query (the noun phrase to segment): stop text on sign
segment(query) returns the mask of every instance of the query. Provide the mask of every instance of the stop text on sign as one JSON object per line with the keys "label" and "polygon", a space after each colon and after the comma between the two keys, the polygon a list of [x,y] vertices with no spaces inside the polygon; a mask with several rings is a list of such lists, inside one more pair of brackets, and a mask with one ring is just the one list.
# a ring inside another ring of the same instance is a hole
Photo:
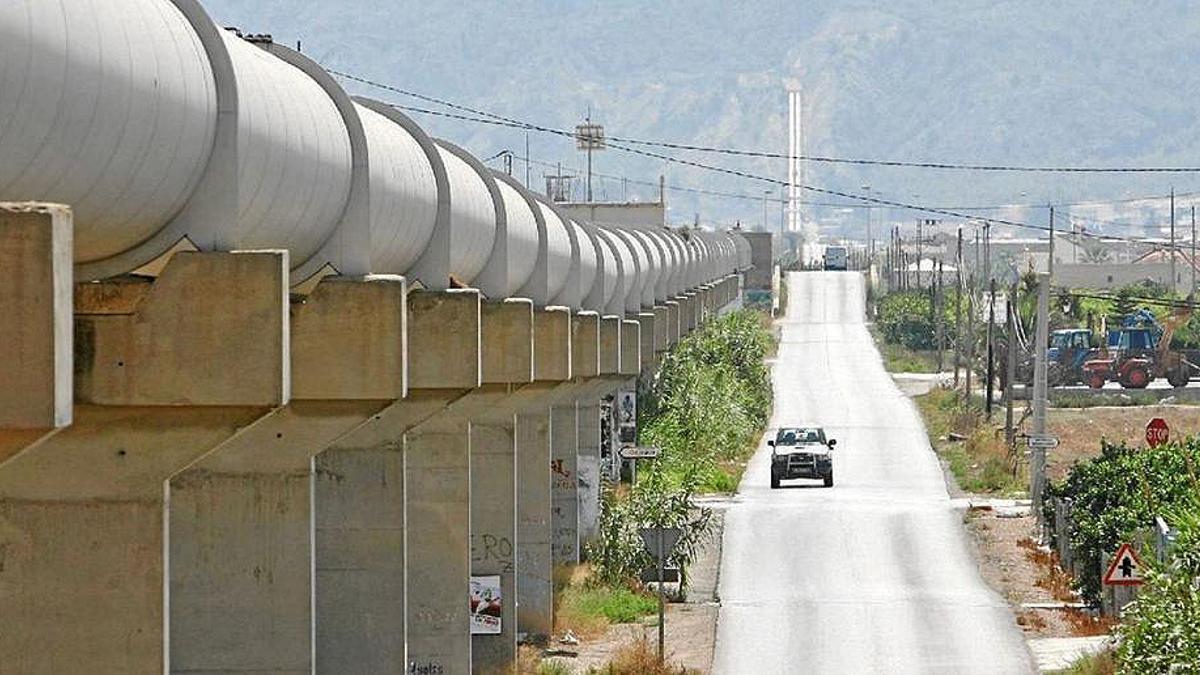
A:
{"label": "stop text on sign", "polygon": [[1155,447],[1169,441],[1169,426],[1163,418],[1152,418],[1147,425],[1145,437],[1147,444],[1151,447]]}

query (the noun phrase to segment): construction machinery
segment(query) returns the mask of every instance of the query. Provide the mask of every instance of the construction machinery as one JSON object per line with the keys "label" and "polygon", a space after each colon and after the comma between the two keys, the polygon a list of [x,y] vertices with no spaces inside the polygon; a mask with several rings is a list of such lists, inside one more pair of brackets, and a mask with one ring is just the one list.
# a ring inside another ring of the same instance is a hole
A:
{"label": "construction machinery", "polygon": [[1188,321],[1193,311],[1189,308],[1179,308],[1161,324],[1148,310],[1142,309],[1127,317],[1120,328],[1108,330],[1106,345],[1087,359],[1082,368],[1084,381],[1093,389],[1100,389],[1109,381],[1116,381],[1125,388],[1136,389],[1144,388],[1157,378],[1164,378],[1174,387],[1185,386],[1200,369],[1196,364],[1200,359],[1194,351],[1170,349],[1171,341],[1176,329]]}

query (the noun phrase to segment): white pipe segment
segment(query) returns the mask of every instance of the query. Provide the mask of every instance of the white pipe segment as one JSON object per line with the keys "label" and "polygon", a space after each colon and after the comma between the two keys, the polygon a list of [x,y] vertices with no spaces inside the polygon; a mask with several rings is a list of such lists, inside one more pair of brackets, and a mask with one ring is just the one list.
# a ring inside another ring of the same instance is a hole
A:
{"label": "white pipe segment", "polygon": [[576,223],[508,177],[496,177],[474,157],[448,143],[434,141],[411,120],[377,100],[350,99],[330,75],[305,56],[260,38],[243,39],[214,25],[196,0],[11,0],[0,4],[0,199],[58,201],[75,209],[75,258],[78,278],[101,278],[135,270],[186,236],[201,250],[287,249],[294,282],[328,264],[343,274],[404,274],[430,288],[445,288],[451,276],[496,298],[524,294],[542,306],[553,303],[614,313],[638,312],[739,266],[747,248],[732,236]]}
{"label": "white pipe segment", "polygon": [[571,219],[570,224],[575,229],[579,250],[578,299],[572,298],[568,306],[582,306],[594,284],[597,274],[602,252],[597,252],[591,238],[582,225]]}
{"label": "white pipe segment", "polygon": [[657,248],[661,261],[661,269],[655,287],[655,303],[660,305],[675,295],[670,290],[672,279],[677,267],[675,257],[675,253],[660,230],[647,229],[642,231]]}
{"label": "white pipe segment", "polygon": [[369,162],[370,180],[370,220],[372,257],[372,272],[379,274],[405,274],[425,249],[432,237],[437,218],[438,190],[434,169],[420,144],[407,130],[378,113],[356,103],[370,150]]}
{"label": "white pipe segment", "polygon": [[555,210],[539,198],[538,204],[546,224],[546,231],[548,255],[547,266],[547,285],[549,297],[554,298],[560,295],[566,285],[571,269],[572,247],[572,238],[565,223]]}
{"label": "white pipe segment", "polygon": [[161,0],[124,0],[118,3],[85,3],[74,0],[44,0],[26,2],[0,1],[0,199],[53,201],[70,205],[74,209],[75,261],[98,260],[132,248],[159,231],[184,205],[202,175],[212,149],[217,121],[216,85],[199,40],[181,11]]}
{"label": "white pipe segment", "polygon": [[226,30],[223,36],[234,66],[239,92],[238,137],[238,211],[236,224],[212,224],[213,232],[192,235],[200,248],[288,248],[292,264],[299,264],[315,254],[337,226],[349,196],[351,177],[351,153],[348,132],[334,103],[311,77]]}
{"label": "white pipe segment", "polygon": [[534,213],[522,195],[514,188],[506,182],[497,180],[497,184],[501,194],[507,218],[507,228],[509,277],[504,296],[512,296],[529,281],[533,274],[537,260],[539,241],[539,231]]}
{"label": "white pipe segment", "polygon": [[613,255],[604,257],[613,259],[618,269],[613,292],[605,307],[605,314],[623,316],[628,310],[629,296],[633,294],[633,286],[636,281],[636,264],[630,250],[610,227],[598,227],[597,234]]}
{"label": "white pipe segment", "polygon": [[749,268],[752,264],[752,250],[748,241],[740,232],[731,232],[730,236],[737,250],[738,269],[743,270]]}
{"label": "white pipe segment", "polygon": [[[625,298],[626,312],[635,313],[641,312],[644,305],[645,292],[650,272],[647,254],[643,246],[631,236],[627,230],[614,226],[611,231],[615,236],[617,241],[626,249],[626,253],[631,260],[631,265],[634,272],[626,287],[628,291]],[[629,277],[628,266],[625,275]]]}
{"label": "white pipe segment", "polygon": [[451,221],[450,258],[450,272],[463,283],[470,284],[484,267],[495,244],[497,211],[491,195],[481,176],[469,164],[439,144],[437,148],[445,166],[449,182],[450,217]]}
{"label": "white pipe segment", "polygon": [[688,258],[686,249],[680,236],[675,232],[668,230],[663,230],[663,235],[670,243],[675,253],[677,269],[673,277],[671,293],[673,297],[679,295],[687,288],[687,276],[690,270],[690,262]]}
{"label": "white pipe segment", "polygon": [[597,228],[597,241],[602,249],[603,265],[602,275],[603,281],[602,301],[600,309],[602,313],[608,314],[612,312],[610,307],[620,282],[621,272],[621,262],[615,248],[608,239],[602,228]]}
{"label": "white pipe segment", "polygon": [[648,307],[652,307],[658,304],[657,288],[660,278],[664,272],[665,261],[661,252],[649,234],[642,230],[631,227],[628,231],[633,240],[640,246],[645,255],[648,262],[643,289],[643,304]]}

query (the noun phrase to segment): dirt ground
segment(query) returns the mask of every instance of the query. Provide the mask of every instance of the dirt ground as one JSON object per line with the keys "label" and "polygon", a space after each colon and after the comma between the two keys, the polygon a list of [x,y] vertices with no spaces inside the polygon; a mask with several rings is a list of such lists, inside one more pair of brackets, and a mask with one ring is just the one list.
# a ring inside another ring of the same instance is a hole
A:
{"label": "dirt ground", "polygon": [[[667,605],[665,646],[669,661],[699,673],[711,673],[718,607],[714,604],[679,603]],[[620,624],[609,626],[603,635],[592,639],[581,639],[578,646],[556,644],[551,646],[563,652],[575,652],[574,656],[551,656],[547,659],[563,663],[574,673],[585,674],[592,668],[599,669],[611,661],[614,655],[623,648],[643,639],[655,649],[657,644],[657,617],[648,617],[645,622],[636,624]]]}
{"label": "dirt ground", "polygon": [[[701,549],[689,572],[690,584],[685,602],[668,604],[666,608],[665,648],[669,661],[687,668],[689,672],[706,674],[712,671],[719,606],[718,591],[725,502],[723,498],[708,497],[702,501],[715,512],[716,527],[712,538]],[[551,648],[568,654],[548,658],[566,665],[574,673],[583,674],[606,665],[619,650],[640,640],[645,640],[656,649],[658,636],[656,616],[650,616],[640,623],[609,625],[603,634],[595,637],[580,636],[578,645],[562,645],[557,634]]]}
{"label": "dirt ground", "polygon": [[1052,555],[1035,544],[1035,519],[1031,516],[1011,517],[989,509],[972,509],[963,517],[973,542],[981,573],[987,583],[1011,604],[1018,624],[1028,638],[1057,637],[1076,637],[1106,634],[1112,626],[1096,619],[1082,609],[1062,606],[1078,603],[1079,599],[1070,588],[1071,580],[1056,564]]}
{"label": "dirt ground", "polygon": [[1200,433],[1200,406],[1176,405],[1157,405],[1129,407],[1100,407],[1076,409],[1051,408],[1048,412],[1047,431],[1059,437],[1060,445],[1048,453],[1048,474],[1051,480],[1060,480],[1077,460],[1099,455],[1101,438],[1114,442],[1124,441],[1137,446],[1144,445],[1145,424],[1153,417],[1163,417],[1170,425],[1172,439]]}

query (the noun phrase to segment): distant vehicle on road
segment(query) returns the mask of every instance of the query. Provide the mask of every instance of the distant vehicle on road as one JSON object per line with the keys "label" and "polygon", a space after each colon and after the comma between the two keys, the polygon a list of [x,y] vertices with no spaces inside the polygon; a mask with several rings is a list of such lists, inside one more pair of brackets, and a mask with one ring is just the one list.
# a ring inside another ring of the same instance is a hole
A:
{"label": "distant vehicle on road", "polygon": [[824,269],[830,271],[843,271],[847,270],[848,260],[848,251],[846,247],[842,246],[827,246],[825,249],[824,264]]}
{"label": "distant vehicle on road", "polygon": [[791,427],[778,429],[775,439],[767,441],[772,448],[771,469],[771,489],[779,488],[781,480],[789,479],[821,479],[826,487],[832,487],[834,480],[832,460],[832,451],[837,442],[833,439],[827,439],[825,432],[821,427]]}

